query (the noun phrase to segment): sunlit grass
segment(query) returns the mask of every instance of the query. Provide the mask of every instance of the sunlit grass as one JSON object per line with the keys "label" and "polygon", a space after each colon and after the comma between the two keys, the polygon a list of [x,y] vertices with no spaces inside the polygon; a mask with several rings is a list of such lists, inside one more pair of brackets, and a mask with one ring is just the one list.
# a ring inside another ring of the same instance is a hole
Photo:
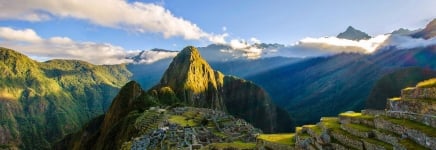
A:
{"label": "sunlit grass", "polygon": [[245,142],[235,141],[237,142],[225,143],[215,143],[211,144],[204,148],[207,149],[233,149],[231,148],[236,149],[254,149],[256,148],[256,144],[254,143],[243,143]]}
{"label": "sunlit grass", "polygon": [[187,117],[178,115],[172,115],[174,116],[170,116],[168,120],[169,122],[181,125],[182,126],[198,126],[198,123],[196,122],[192,119],[188,119]]}
{"label": "sunlit grass", "polygon": [[390,98],[389,100],[393,101],[397,101],[402,99],[399,97],[393,97],[395,98]]}
{"label": "sunlit grass", "polygon": [[417,87],[425,88],[436,87],[436,78],[431,79],[427,80],[421,82],[417,84]]}
{"label": "sunlit grass", "polygon": [[293,145],[295,143],[294,138],[295,134],[293,133],[286,133],[282,134],[261,134],[257,137],[258,139],[270,142],[284,144],[289,145]]}
{"label": "sunlit grass", "polygon": [[374,119],[374,117],[369,115],[364,115],[361,113],[354,112],[350,111],[352,112],[345,112],[338,115],[340,116],[354,118],[370,119]]}

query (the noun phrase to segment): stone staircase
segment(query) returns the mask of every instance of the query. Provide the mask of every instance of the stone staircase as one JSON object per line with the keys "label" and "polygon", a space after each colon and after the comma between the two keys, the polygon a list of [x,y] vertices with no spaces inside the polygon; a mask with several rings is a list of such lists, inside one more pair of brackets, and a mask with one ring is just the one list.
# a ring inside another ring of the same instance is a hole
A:
{"label": "stone staircase", "polygon": [[337,117],[325,117],[321,118],[319,123],[312,125],[306,125],[296,128],[295,141],[295,149],[307,149],[311,150],[326,149],[326,150],[333,149],[346,150],[350,149],[367,150],[386,150],[390,149],[399,150],[410,150],[429,149],[436,150],[436,88],[421,88],[417,87],[404,89],[400,98],[393,98],[388,100],[386,111],[374,110],[363,110],[359,113],[355,112],[348,112],[342,113]]}

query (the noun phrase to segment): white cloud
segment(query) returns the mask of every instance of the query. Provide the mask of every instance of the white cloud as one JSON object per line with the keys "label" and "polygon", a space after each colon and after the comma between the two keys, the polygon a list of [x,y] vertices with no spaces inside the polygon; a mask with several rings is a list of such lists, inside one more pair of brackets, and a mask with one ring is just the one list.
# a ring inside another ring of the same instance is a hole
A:
{"label": "white cloud", "polygon": [[35,21],[41,21],[50,19],[51,17],[70,18],[82,19],[98,25],[108,27],[134,31],[139,32],[160,33],[166,38],[178,36],[188,40],[208,40],[212,42],[222,42],[223,35],[216,35],[205,32],[195,24],[182,18],[174,16],[170,11],[161,6],[156,4],[136,2],[130,3],[124,0],[97,0],[88,1],[66,0],[15,0],[13,1],[0,1],[0,19]]}
{"label": "white cloud", "polygon": [[153,63],[162,59],[171,58],[175,57],[178,53],[179,52],[173,51],[144,51],[140,56],[141,60],[137,63],[143,63],[148,64]]}
{"label": "white cloud", "polygon": [[250,41],[255,44],[260,44],[261,42],[261,41],[254,37],[250,38]]}
{"label": "white cloud", "polygon": [[217,35],[208,37],[208,40],[213,43],[216,44],[226,44],[225,38],[229,35],[226,33],[225,33],[221,35]]}
{"label": "white cloud", "polygon": [[426,39],[418,38],[414,38],[407,36],[397,35],[393,35],[382,45],[385,47],[395,47],[398,49],[408,49],[421,47],[425,47],[429,46],[436,45],[436,38]]}
{"label": "white cloud", "polygon": [[[14,49],[31,56],[36,56],[37,60],[39,58],[51,59],[55,58],[64,59],[77,59],[87,61],[96,64],[116,64],[132,62],[131,58],[128,58],[139,53],[139,51],[127,51],[121,47],[112,45],[107,43],[81,42],[77,42],[70,39],[66,37],[53,37],[48,39],[44,39],[37,35],[37,33],[31,29],[17,30],[10,28],[4,27],[0,27],[0,45],[6,47]],[[21,42],[26,42],[24,44]]]}
{"label": "white cloud", "polygon": [[261,41],[256,38],[252,37],[249,41],[247,41],[243,39],[232,39],[227,45],[231,48],[221,50],[219,51],[226,53],[232,53],[234,58],[244,57],[250,59],[256,59],[261,57],[263,50],[262,48],[258,47],[255,45],[253,44],[259,44],[260,42]]}
{"label": "white cloud", "polygon": [[359,50],[357,49],[363,49],[365,54],[366,53],[371,53],[373,52],[382,44],[388,39],[390,35],[381,35],[365,40],[353,41],[355,40],[342,39],[334,37],[311,38],[305,38],[301,40],[296,44],[302,46],[315,47],[326,48],[326,50],[339,50],[340,52],[344,52],[348,49],[353,52],[358,52]]}
{"label": "white cloud", "polygon": [[4,39],[5,40],[12,40],[24,42],[38,42],[42,40],[42,38],[37,35],[34,31],[30,29],[16,30],[12,28],[6,27],[0,27],[0,38]]}

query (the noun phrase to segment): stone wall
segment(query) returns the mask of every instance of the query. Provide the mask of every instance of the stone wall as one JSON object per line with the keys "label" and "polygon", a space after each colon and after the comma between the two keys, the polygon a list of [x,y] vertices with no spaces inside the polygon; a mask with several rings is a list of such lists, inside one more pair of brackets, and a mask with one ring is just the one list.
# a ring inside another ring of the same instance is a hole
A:
{"label": "stone wall", "polygon": [[413,113],[398,111],[387,111],[386,114],[387,116],[400,119],[404,119],[411,120],[417,122],[419,122],[426,125],[436,128],[436,116],[432,115],[426,115]]}
{"label": "stone wall", "polygon": [[389,111],[398,111],[415,113],[420,114],[436,114],[436,100],[432,100],[414,99],[408,99],[394,100],[390,99],[392,100],[388,100],[388,104],[387,107]]}
{"label": "stone wall", "polygon": [[282,144],[270,142],[262,140],[258,140],[256,144],[256,147],[259,149],[264,149],[281,150],[294,150],[295,148],[294,146]]}
{"label": "stone wall", "polygon": [[402,90],[401,93],[403,99],[436,99],[436,88],[407,88]]}
{"label": "stone wall", "polygon": [[416,129],[407,127],[403,125],[393,123],[381,117],[379,117],[374,120],[376,128],[386,130],[403,136],[403,138],[409,138],[419,144],[426,147],[431,149],[436,147],[436,137],[432,137],[423,132]]}

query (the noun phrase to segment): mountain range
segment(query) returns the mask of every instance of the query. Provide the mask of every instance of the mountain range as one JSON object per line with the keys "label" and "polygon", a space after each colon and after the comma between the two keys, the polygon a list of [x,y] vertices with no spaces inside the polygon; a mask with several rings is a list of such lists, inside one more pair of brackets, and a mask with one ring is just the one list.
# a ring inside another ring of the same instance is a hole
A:
{"label": "mountain range", "polygon": [[[312,48],[313,44],[303,42],[291,46],[257,43],[238,48],[227,45],[211,45],[199,48],[187,47],[188,50],[180,52],[157,49],[142,52],[132,58],[135,63],[115,65],[94,65],[83,61],[73,60],[52,60],[44,62],[37,62],[22,54],[6,48],[0,48],[0,71],[0,133],[0,148],[41,149],[49,149],[52,144],[66,135],[75,132],[77,136],[91,129],[95,131],[103,125],[103,129],[86,140],[88,144],[100,139],[100,132],[111,135],[108,125],[134,116],[127,115],[133,111],[142,111],[146,107],[158,105],[183,105],[203,107],[226,111],[235,116],[243,119],[267,132],[278,132],[292,130],[295,125],[317,122],[321,116],[335,115],[342,111],[359,110],[365,107],[379,109],[383,109],[382,104],[390,94],[380,96],[380,88],[395,81],[402,82],[393,86],[393,90],[415,83],[420,80],[432,77],[432,73],[436,68],[436,47],[430,43],[423,43],[422,39],[432,40],[436,36],[435,31],[436,20],[432,20],[424,29],[415,31],[400,30],[392,33],[379,50],[373,53],[361,53],[362,48],[337,46],[327,47],[341,51],[326,51],[321,47]],[[351,27],[335,38],[346,38],[351,41],[368,39],[367,34]],[[402,41],[403,45],[389,45],[398,40],[411,39],[413,46],[407,44],[411,41]],[[122,91],[116,96],[122,86],[126,84],[125,91],[135,91],[125,95]],[[130,99],[127,105],[122,104],[121,99]],[[73,135],[68,135],[66,139],[77,138]],[[191,61],[184,56],[196,57]],[[263,116],[267,123],[256,117]],[[405,76],[407,80],[397,80]],[[135,101],[141,98],[140,105]],[[286,54],[283,58],[277,54]],[[229,77],[223,74],[235,75]],[[138,82],[128,82],[134,79]],[[122,110],[124,106],[129,109]],[[346,49],[358,49],[350,51]]]}
{"label": "mountain range", "polygon": [[[370,54],[346,53],[325,57],[320,57],[307,59],[262,73],[247,77],[245,78],[253,81],[261,86],[272,95],[272,99],[279,105],[285,108],[295,120],[299,124],[305,124],[315,122],[322,116],[327,116],[350,110],[360,110],[364,108],[367,99],[377,81],[383,77],[400,69],[404,69],[410,67],[417,67],[424,68],[428,70],[436,70],[436,46],[427,46],[408,49],[400,49],[393,47]],[[432,21],[425,29],[420,32],[423,36],[432,33],[431,26],[436,21]],[[385,101],[385,99],[371,99],[371,102],[378,101]]]}

